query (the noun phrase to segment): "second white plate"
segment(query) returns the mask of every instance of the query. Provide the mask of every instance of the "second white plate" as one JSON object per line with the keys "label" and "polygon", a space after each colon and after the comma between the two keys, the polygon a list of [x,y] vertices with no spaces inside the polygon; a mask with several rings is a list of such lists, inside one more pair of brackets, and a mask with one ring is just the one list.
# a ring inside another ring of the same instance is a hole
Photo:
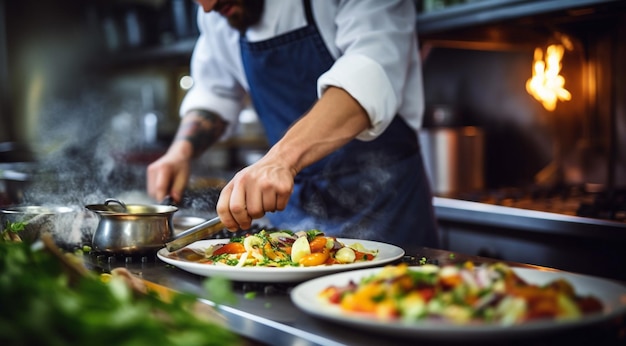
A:
{"label": "second white plate", "polygon": [[542,285],[560,278],[566,279],[572,284],[579,295],[592,295],[600,299],[604,306],[603,313],[587,315],[575,320],[555,321],[557,320],[537,321],[510,326],[505,326],[490,324],[459,325],[429,320],[412,322],[390,321],[382,321],[371,317],[343,311],[337,306],[321,300],[318,296],[322,290],[332,285],[343,286],[351,281],[356,282],[377,272],[381,268],[369,268],[316,278],[300,284],[293,289],[290,294],[293,303],[308,314],[339,323],[370,331],[374,331],[392,336],[400,336],[412,338],[423,338],[450,341],[478,341],[484,339],[494,340],[498,338],[519,336],[529,333],[551,332],[568,328],[580,327],[597,323],[606,322],[616,317],[626,315],[626,286],[610,280],[584,275],[565,272],[542,271],[534,269],[514,268],[515,272],[527,282]]}

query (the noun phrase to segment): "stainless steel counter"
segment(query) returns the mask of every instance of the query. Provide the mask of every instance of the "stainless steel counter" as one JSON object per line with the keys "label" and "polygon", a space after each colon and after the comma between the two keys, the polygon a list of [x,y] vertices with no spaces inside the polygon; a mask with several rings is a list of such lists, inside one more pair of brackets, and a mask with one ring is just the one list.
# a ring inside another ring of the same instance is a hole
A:
{"label": "stainless steel counter", "polygon": [[[296,284],[276,284],[242,283],[234,282],[233,287],[238,301],[234,304],[219,307],[219,311],[227,318],[230,328],[254,344],[281,345],[392,345],[413,344],[428,345],[435,344],[440,345],[448,343],[440,340],[410,340],[383,335],[361,329],[355,329],[314,318],[300,311],[290,300],[289,292]],[[92,269],[107,272],[116,267],[126,267],[133,273],[145,279],[182,292],[187,292],[197,295],[204,302],[213,306],[202,286],[204,278],[165,264],[156,258],[148,260],[133,262],[122,260],[98,260],[89,256],[87,265]],[[552,342],[560,344],[569,340],[574,344],[580,344],[581,340],[586,340],[590,344],[608,344],[626,342],[626,317],[621,319],[586,328],[543,334],[530,333],[527,337],[505,340],[507,344],[546,345]],[[406,256],[403,261],[416,264],[425,258],[429,263],[440,264],[455,263],[469,260],[479,263],[493,261],[491,259],[454,253],[447,251],[424,248],[412,256]],[[463,345],[480,344],[480,345],[501,344],[503,340],[491,340],[489,335],[485,335],[485,339],[463,340]],[[517,263],[509,263],[515,266],[536,267]]]}
{"label": "stainless steel counter", "polygon": [[624,268],[626,261],[626,222],[589,218],[549,212],[439,197],[435,197],[434,202],[435,211],[439,224],[441,248],[448,250],[517,262],[528,263],[619,280],[626,281],[626,272]]}
{"label": "stainless steel counter", "polygon": [[599,238],[626,241],[626,223],[622,222],[567,215],[554,213],[467,201],[441,197],[435,197],[433,202],[436,212],[437,218],[441,220],[478,224],[486,226],[509,228],[538,233]]}

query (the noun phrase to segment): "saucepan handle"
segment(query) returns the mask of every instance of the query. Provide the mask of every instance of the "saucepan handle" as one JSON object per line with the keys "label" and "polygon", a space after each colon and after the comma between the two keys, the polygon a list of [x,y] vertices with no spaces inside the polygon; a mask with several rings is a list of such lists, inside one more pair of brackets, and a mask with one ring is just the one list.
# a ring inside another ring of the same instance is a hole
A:
{"label": "saucepan handle", "polygon": [[180,233],[171,241],[165,244],[168,251],[172,252],[180,249],[196,241],[208,238],[209,237],[224,229],[224,225],[219,217],[215,217],[215,218],[205,221]]}

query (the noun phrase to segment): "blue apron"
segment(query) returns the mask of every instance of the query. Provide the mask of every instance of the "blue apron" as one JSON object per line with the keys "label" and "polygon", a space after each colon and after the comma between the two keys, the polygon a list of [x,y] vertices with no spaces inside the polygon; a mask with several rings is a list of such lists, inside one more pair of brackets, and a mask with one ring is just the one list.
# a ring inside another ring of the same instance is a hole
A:
{"label": "blue apron", "polygon": [[[284,229],[299,230],[316,228],[330,235],[341,237],[373,240],[396,244],[410,253],[420,246],[438,247],[438,240],[432,204],[432,196],[420,153],[416,133],[397,115],[384,133],[372,141],[353,140],[327,157],[304,169],[296,176],[294,190],[285,211],[266,214],[273,227]],[[309,0],[304,0],[307,26],[264,41],[248,42],[245,35],[241,34],[240,43],[244,69],[249,82],[251,99],[271,145],[275,144],[295,121],[309,110],[317,100],[316,80],[333,65],[334,59],[327,49],[314,21]]]}

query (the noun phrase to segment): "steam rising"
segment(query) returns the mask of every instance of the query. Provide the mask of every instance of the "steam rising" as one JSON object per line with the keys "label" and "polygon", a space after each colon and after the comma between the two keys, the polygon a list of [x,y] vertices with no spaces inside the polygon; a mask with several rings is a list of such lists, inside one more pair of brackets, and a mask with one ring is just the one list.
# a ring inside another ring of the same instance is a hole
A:
{"label": "steam rising", "polygon": [[[385,215],[379,210],[372,209],[371,202],[381,195],[380,191],[393,191],[390,182],[393,173],[380,168],[379,164],[385,159],[372,155],[361,172],[362,175],[357,183],[346,190],[333,183],[333,178],[329,178],[330,182],[327,186],[308,186],[305,182],[304,195],[315,196],[310,199],[306,197],[303,207],[309,214],[308,216],[296,215],[288,208],[283,213],[292,213],[290,219],[295,220],[291,223],[280,225],[280,227],[298,231],[298,230],[321,229],[328,235],[359,239],[379,239],[384,238],[379,229],[373,229],[367,220],[385,220]],[[326,199],[334,204],[333,208],[326,207]],[[362,219],[353,218],[349,215],[360,215]],[[299,198],[293,195],[292,199]],[[311,185],[317,185],[316,181]],[[320,222],[324,223],[323,227]]]}
{"label": "steam rising", "polygon": [[[97,223],[95,216],[83,209],[86,204],[102,204],[106,198],[119,198],[128,203],[154,203],[145,193],[145,166],[126,162],[122,157],[125,152],[142,149],[142,137],[135,119],[139,113],[138,107],[131,102],[121,106],[125,111],[111,110],[111,100],[99,94],[89,94],[83,96],[80,101],[67,101],[59,100],[48,102],[39,115],[36,139],[34,147],[39,160],[30,168],[31,182],[25,193],[23,205],[56,206],[69,206],[77,210],[69,216],[58,217],[59,223],[55,228],[55,235],[61,242],[72,243],[79,243],[89,237],[89,232],[93,232]],[[72,222],[67,222],[67,217],[72,218]]]}

